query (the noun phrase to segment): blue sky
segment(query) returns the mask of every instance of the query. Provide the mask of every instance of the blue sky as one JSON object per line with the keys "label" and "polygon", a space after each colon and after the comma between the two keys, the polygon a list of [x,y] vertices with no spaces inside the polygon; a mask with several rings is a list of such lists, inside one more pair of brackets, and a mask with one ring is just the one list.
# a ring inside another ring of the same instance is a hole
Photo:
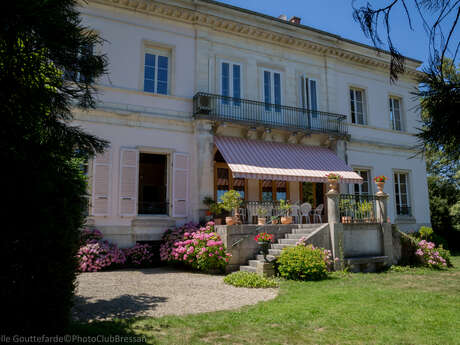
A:
{"label": "blue sky", "polygon": [[[365,37],[360,28],[359,24],[352,19],[352,0],[232,0],[219,0],[221,2],[269,15],[277,17],[281,14],[286,14],[289,20],[292,16],[299,16],[302,20],[302,24],[339,35],[342,37],[370,45],[372,45],[371,40]],[[391,22],[393,43],[400,51],[403,55],[423,61],[428,60],[428,39],[416,10],[411,1],[408,1],[409,9],[414,14],[412,20],[414,31],[410,30],[407,19],[402,10],[395,11]],[[457,43],[460,39],[460,30],[457,30],[456,35],[452,41]],[[374,1],[372,2],[384,5],[389,1]],[[356,0],[356,4],[365,4],[366,1]],[[384,38],[384,31],[382,31],[382,38]]]}

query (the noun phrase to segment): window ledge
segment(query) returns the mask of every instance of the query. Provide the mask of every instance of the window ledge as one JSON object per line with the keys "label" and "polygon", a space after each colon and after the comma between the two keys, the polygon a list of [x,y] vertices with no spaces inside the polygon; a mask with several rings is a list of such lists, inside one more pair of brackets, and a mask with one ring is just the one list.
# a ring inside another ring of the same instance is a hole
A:
{"label": "window ledge", "polygon": [[390,128],[378,127],[376,127],[368,124],[364,125],[350,122],[348,123],[351,127],[352,126],[360,128],[365,128],[382,131],[393,133],[401,134],[405,135],[414,136],[414,133],[411,133],[406,130],[395,130]]}
{"label": "window ledge", "polygon": [[395,219],[395,223],[398,224],[414,224],[416,223],[416,219],[412,216],[397,216]]}

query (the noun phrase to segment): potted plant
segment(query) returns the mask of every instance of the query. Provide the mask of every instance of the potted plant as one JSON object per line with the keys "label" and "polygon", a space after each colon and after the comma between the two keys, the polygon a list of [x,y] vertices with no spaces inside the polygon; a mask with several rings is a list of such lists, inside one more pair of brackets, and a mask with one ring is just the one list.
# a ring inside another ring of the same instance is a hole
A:
{"label": "potted plant", "polygon": [[227,217],[225,218],[227,226],[228,225],[233,225],[239,222],[239,213],[238,209],[242,202],[240,194],[236,191],[234,190],[230,190],[223,194],[221,198],[221,202],[222,208],[228,211],[229,212],[235,211],[235,215],[232,217]]}
{"label": "potted plant", "polygon": [[366,200],[364,200],[359,203],[358,208],[359,215],[363,222],[368,223],[370,223],[372,221],[373,217],[373,210],[372,203]]}
{"label": "potted plant", "polygon": [[265,232],[257,234],[254,239],[258,244],[259,245],[261,250],[259,251],[263,254],[265,262],[269,262],[266,258],[267,254],[268,254],[270,245],[273,240],[273,235]]}
{"label": "potted plant", "polygon": [[351,215],[352,213],[352,209],[350,200],[346,199],[341,199],[339,203],[339,207],[341,215],[341,222],[344,223],[351,223],[351,219],[352,219]]}
{"label": "potted plant", "polygon": [[332,173],[328,173],[330,174],[326,175],[327,178],[329,183],[329,191],[336,192],[337,190],[337,186],[338,182],[341,177],[339,174]]}
{"label": "potted plant", "polygon": [[267,209],[263,207],[258,207],[257,210],[258,221],[258,225],[265,225],[266,223],[266,221]]}
{"label": "potted plant", "polygon": [[374,178],[375,183],[376,183],[379,190],[377,193],[377,195],[381,195],[384,194],[383,190],[385,182],[386,182],[387,178],[386,176],[382,175],[381,175]]}
{"label": "potted plant", "polygon": [[216,225],[221,225],[222,223],[222,218],[218,217],[222,212],[222,204],[219,202],[215,202],[209,206],[210,211],[213,216],[214,221]]}
{"label": "potted plant", "polygon": [[283,199],[280,200],[280,204],[279,206],[284,216],[281,217],[281,223],[284,224],[291,224],[292,222],[292,216],[289,216],[289,211],[291,207],[291,206],[288,202]]}
{"label": "potted plant", "polygon": [[270,218],[271,224],[279,224],[280,220],[280,217],[278,216],[271,216]]}

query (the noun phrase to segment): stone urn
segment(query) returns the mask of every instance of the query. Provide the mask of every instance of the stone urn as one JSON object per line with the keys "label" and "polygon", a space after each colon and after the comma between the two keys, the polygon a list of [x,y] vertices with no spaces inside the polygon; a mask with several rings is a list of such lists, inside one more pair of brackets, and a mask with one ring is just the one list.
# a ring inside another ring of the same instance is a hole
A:
{"label": "stone urn", "polygon": [[386,182],[376,182],[377,188],[378,188],[378,192],[377,192],[379,195],[384,193],[383,191],[385,183]]}
{"label": "stone urn", "polygon": [[259,253],[261,253],[264,257],[265,262],[269,262],[268,261],[266,257],[268,255],[271,242],[264,241],[260,241],[256,243],[258,243],[259,247],[260,248]]}
{"label": "stone urn", "polygon": [[338,179],[334,179],[328,178],[329,187],[329,191],[336,192],[337,192]]}
{"label": "stone urn", "polygon": [[285,217],[281,217],[281,224],[291,224],[293,220],[292,216],[283,216]]}
{"label": "stone urn", "polygon": [[265,225],[266,223],[266,218],[264,217],[258,217],[258,225]]}
{"label": "stone urn", "polygon": [[222,218],[215,218],[214,221],[215,225],[222,225]]}
{"label": "stone urn", "polygon": [[236,223],[236,221],[234,217],[225,217],[226,226],[227,225],[235,225]]}

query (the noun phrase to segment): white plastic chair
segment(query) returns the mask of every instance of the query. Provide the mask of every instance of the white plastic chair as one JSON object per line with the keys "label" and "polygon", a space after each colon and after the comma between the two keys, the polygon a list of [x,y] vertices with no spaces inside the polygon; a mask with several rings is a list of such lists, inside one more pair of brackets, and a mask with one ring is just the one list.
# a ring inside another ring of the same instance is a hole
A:
{"label": "white plastic chair", "polygon": [[317,223],[316,221],[317,219],[319,220],[318,223],[320,223],[322,223],[322,217],[321,217],[324,205],[323,204],[319,204],[314,211],[313,218],[314,223]]}
{"label": "white plastic chair", "polygon": [[290,214],[293,218],[293,223],[295,224],[299,224],[299,220],[301,223],[300,208],[298,205],[292,205],[290,208]]}
{"label": "white plastic chair", "polygon": [[246,207],[247,208],[248,220],[248,224],[253,224],[253,217],[257,215],[257,205],[255,204],[248,203]]}
{"label": "white plastic chair", "polygon": [[306,202],[300,205],[300,213],[301,219],[300,223],[303,224],[303,217],[307,218],[306,219],[306,223],[310,223],[310,216],[312,208],[311,204],[307,202]]}

